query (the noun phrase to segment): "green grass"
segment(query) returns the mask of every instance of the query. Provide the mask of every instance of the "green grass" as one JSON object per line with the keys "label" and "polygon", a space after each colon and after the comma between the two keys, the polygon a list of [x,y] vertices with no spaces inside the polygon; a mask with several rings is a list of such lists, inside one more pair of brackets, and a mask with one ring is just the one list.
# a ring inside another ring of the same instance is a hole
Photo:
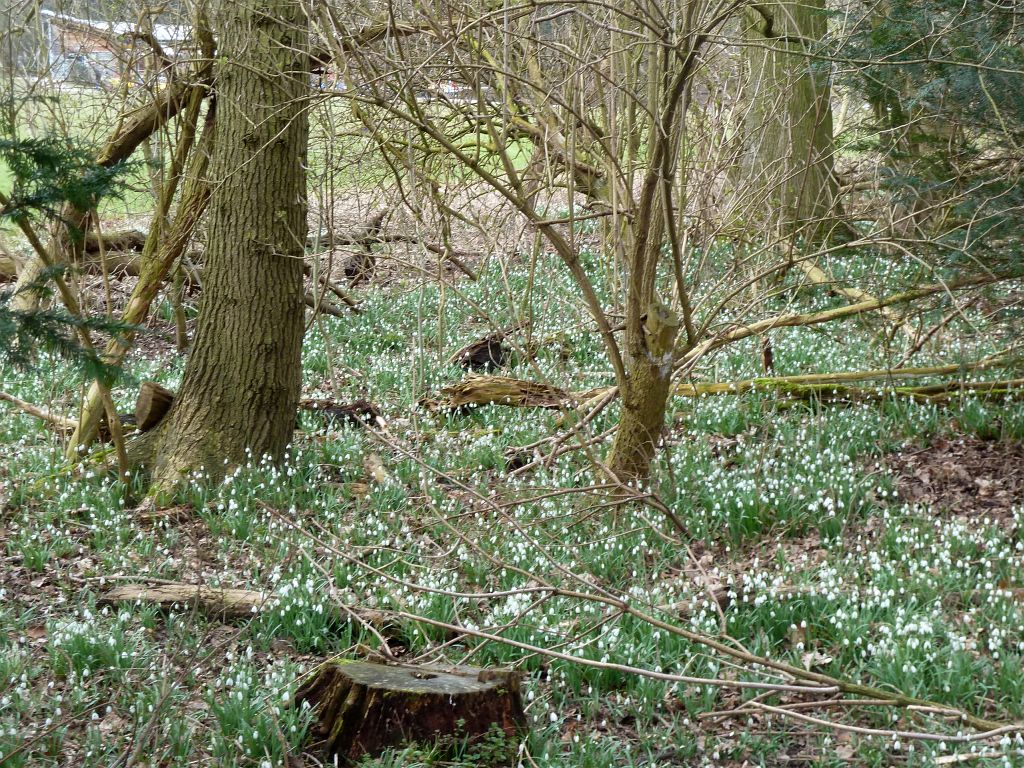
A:
{"label": "green grass", "polygon": [[0,159],[0,193],[7,195],[11,193],[14,181],[13,174],[8,166]]}
{"label": "green grass", "polygon": [[[372,290],[360,316],[315,324],[305,345],[305,394],[347,400],[366,396],[381,407],[398,450],[353,427],[329,428],[307,413],[290,461],[279,469],[255,461],[217,484],[193,483],[175,499],[184,516],[153,522],[140,515],[105,468],[63,472],[58,442],[29,417],[8,410],[0,422],[3,553],[7,570],[0,585],[0,753],[22,748],[4,766],[110,765],[139,748],[155,765],[278,765],[303,742],[310,714],[286,706],[304,671],[329,654],[360,658],[380,641],[338,606],[394,610],[468,627],[489,628],[516,642],[557,649],[571,656],[693,676],[754,678],[686,639],[591,602],[529,594],[455,598],[443,592],[488,593],[531,586],[531,573],[557,585],[624,591],[635,605],[689,630],[729,634],[751,651],[851,679],[1012,720],[1024,716],[1024,614],[1008,589],[1021,586],[1023,505],[1012,520],[964,521],[937,507],[904,504],[881,460],[886,453],[958,428],[987,438],[1018,438],[1024,408],[967,401],[947,408],[898,401],[842,407],[809,402],[793,406],[764,395],[673,400],[669,443],[658,459],[656,490],[693,535],[688,543],[712,581],[728,586],[736,597],[721,615],[707,601],[676,530],[649,507],[609,508],[599,494],[547,494],[595,482],[594,470],[577,453],[520,480],[507,476],[503,451],[552,433],[558,413],[494,408],[449,415],[429,414],[416,403],[464,373],[444,360],[485,329],[481,313],[500,326],[531,315],[535,339],[557,339],[507,373],[579,389],[611,383],[604,351],[580,317],[577,295],[556,264],[541,263],[544,285],[530,293],[527,265],[492,266],[481,282],[460,287],[470,301],[444,301],[432,283]],[[403,618],[382,629],[396,653],[478,665],[514,665],[522,670],[531,733],[521,748],[537,766],[783,764],[786,755],[810,755],[824,765],[838,765],[835,733],[754,714],[719,723],[699,716],[738,705],[751,696],[708,686],[676,684],[542,657],[504,644],[454,637],[424,622]],[[141,576],[258,589],[272,595],[266,611],[227,624],[184,607],[170,613],[131,604],[99,607],[98,598],[112,583]],[[788,329],[772,335],[779,374],[872,368],[887,359],[871,328],[852,323],[825,331]],[[76,377],[62,362],[43,357],[35,371],[2,371],[0,388],[34,402],[69,404]],[[856,737],[842,742],[854,765],[926,765],[963,747]],[[362,762],[363,767],[485,765],[501,747],[485,740],[451,751],[416,746]],[[754,342],[729,348],[706,372],[723,380],[758,374],[759,348]],[[182,362],[171,354],[133,364],[131,374],[177,386]],[[391,479],[357,493],[369,453],[380,455]],[[959,331],[965,356],[985,354],[997,341],[964,325]],[[957,725],[924,717],[900,719],[899,726],[955,734]],[[850,723],[891,728],[891,709],[861,710]],[[509,505],[500,510],[429,471],[433,469]],[[119,404],[130,405],[135,387],[127,381],[114,391]],[[802,307],[823,308],[836,299],[802,296]],[[331,366],[347,368],[336,391],[330,385]],[[614,407],[597,419],[595,431],[614,424]],[[1013,743],[991,746],[1014,764]],[[995,757],[971,765],[1004,765]],[[694,605],[685,614],[665,606]]]}

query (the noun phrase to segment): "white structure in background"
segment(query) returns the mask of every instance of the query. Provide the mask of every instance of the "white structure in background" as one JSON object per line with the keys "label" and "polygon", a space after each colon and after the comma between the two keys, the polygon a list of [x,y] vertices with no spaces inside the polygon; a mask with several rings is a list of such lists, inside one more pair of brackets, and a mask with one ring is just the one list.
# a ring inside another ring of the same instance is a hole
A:
{"label": "white structure in background", "polygon": [[[128,77],[131,84],[142,85],[147,56],[153,61],[153,47],[141,37],[138,25],[127,22],[113,22],[79,18],[41,8],[39,12],[43,24],[48,60],[49,73],[55,82],[102,88],[118,84],[123,78]],[[148,31],[171,60],[191,35],[191,28],[184,25],[153,24]]]}

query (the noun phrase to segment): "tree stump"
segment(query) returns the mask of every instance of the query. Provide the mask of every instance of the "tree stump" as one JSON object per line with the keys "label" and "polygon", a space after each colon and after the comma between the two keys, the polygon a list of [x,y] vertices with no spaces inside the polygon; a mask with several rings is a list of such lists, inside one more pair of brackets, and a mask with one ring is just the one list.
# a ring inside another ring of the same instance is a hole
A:
{"label": "tree stump", "polygon": [[306,701],[317,710],[312,732],[331,758],[335,757],[343,764],[356,761],[367,754],[377,755],[387,748],[410,742],[430,742],[446,736],[462,739],[484,736],[496,726],[508,736],[515,738],[525,729],[525,715],[522,707],[517,674],[507,670],[485,670],[466,667],[396,666],[354,661],[326,663],[296,694],[296,705]]}
{"label": "tree stump", "polygon": [[505,332],[500,331],[476,340],[454,353],[448,360],[468,370],[483,371],[492,371],[504,367],[509,360],[511,350],[504,344]]}

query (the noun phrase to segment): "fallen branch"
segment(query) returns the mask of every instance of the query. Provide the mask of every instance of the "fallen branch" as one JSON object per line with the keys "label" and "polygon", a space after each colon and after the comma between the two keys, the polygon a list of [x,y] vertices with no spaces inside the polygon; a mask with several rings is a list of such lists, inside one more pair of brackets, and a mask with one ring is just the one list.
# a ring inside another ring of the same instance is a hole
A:
{"label": "fallen branch", "polygon": [[[102,259],[97,253],[88,252],[83,259],[75,264],[75,269],[80,272],[96,274],[101,273],[104,268],[110,271],[122,273],[132,276],[136,276],[140,273],[141,259],[139,254],[132,252],[110,251],[104,253]],[[16,262],[0,254],[0,280],[11,280],[17,277],[19,269],[23,269],[24,265]]]}
{"label": "fallen branch", "polygon": [[107,605],[125,601],[152,603],[164,608],[171,608],[176,605],[192,606],[211,616],[242,617],[254,615],[263,609],[269,599],[266,593],[244,589],[214,588],[183,583],[162,583],[150,586],[142,584],[128,584],[116,587],[100,596],[97,601],[97,605]]}
{"label": "fallen branch", "polygon": [[455,410],[460,408],[476,406],[497,405],[516,407],[533,407],[555,409],[575,405],[576,395],[552,385],[497,376],[472,376],[456,384],[444,388],[440,391],[438,399],[422,400],[421,404],[432,410]]}
{"label": "fallen branch", "polygon": [[[367,561],[345,544],[334,539],[335,532],[318,523],[315,514],[302,517],[321,533],[315,533],[297,520],[294,513],[272,510],[275,517],[324,551],[373,574],[381,581],[411,592],[467,601],[480,600],[490,601],[514,595],[520,600],[562,599],[593,605],[631,618],[645,625],[703,647],[708,652],[741,664],[750,675],[766,676],[769,680],[752,680],[740,672],[717,678],[698,678],[685,675],[685,664],[677,665],[680,671],[638,666],[576,655],[571,648],[560,650],[506,636],[508,626],[480,627],[458,619],[443,621],[405,610],[388,610],[385,615],[401,620],[426,624],[439,629],[571,664],[686,685],[711,685],[727,688],[770,691],[788,691],[831,697],[836,693],[887,701],[893,706],[912,713],[926,708],[956,717],[955,727],[959,730],[967,726],[982,731],[1022,726],[978,716],[965,709],[951,707],[895,691],[862,684],[751,653],[727,636],[706,634],[677,624],[642,608],[645,599],[630,593],[620,597],[568,570],[564,573],[581,584],[580,591],[558,586],[531,572],[532,583],[502,593],[487,590],[462,592],[409,580]],[[533,546],[543,549],[519,524],[517,515],[511,514],[491,496],[487,496],[453,477],[451,483],[494,514],[494,524],[507,526],[522,533]],[[414,462],[428,472],[438,471],[419,458],[415,450],[404,447],[389,436],[378,434],[379,438],[401,456]],[[474,546],[472,538],[459,536],[470,546]]]}
{"label": "fallen branch", "polygon": [[0,401],[8,402],[23,412],[41,420],[62,431],[73,431],[77,426],[77,422],[73,419],[54,414],[46,409],[27,402],[5,392],[0,391]]}
{"label": "fallen branch", "polygon": [[381,208],[368,219],[365,224],[346,232],[335,232],[329,229],[322,229],[307,236],[306,247],[310,249],[357,245],[367,247],[381,242],[381,230],[383,221],[390,209],[386,208]]}
{"label": "fallen branch", "polygon": [[[513,639],[483,629],[439,620],[403,611],[387,611],[385,615],[402,620],[424,623],[451,632],[518,649],[581,666],[612,670],[658,680],[680,683],[773,691],[788,691],[819,695],[845,694],[876,699],[911,711],[923,707],[957,716],[964,723],[985,733],[966,738],[970,740],[986,738],[997,732],[1021,731],[1024,726],[991,720],[968,712],[892,691],[845,680],[747,652],[721,640],[671,624],[635,607],[628,601],[606,594],[583,592],[542,584],[515,591],[519,595],[531,594],[580,600],[608,606],[660,630],[681,637],[746,665],[755,665],[764,671],[773,671],[799,683],[781,683],[712,678],[695,678],[680,674],[581,657]],[[298,531],[328,551],[348,561],[366,564],[301,527],[295,527]],[[407,582],[387,575],[378,569],[369,567],[379,575],[404,586]],[[444,590],[421,587],[425,591],[448,594]],[[485,593],[479,593],[480,597],[493,597]]]}
{"label": "fallen branch", "polygon": [[[360,256],[359,262],[372,259],[372,246],[394,243],[418,245],[450,262],[474,282],[478,280],[478,274],[465,263],[464,259],[475,255],[468,252],[461,252],[425,241],[414,235],[383,232],[383,220],[390,209],[385,208],[379,211],[364,224],[357,228],[346,232],[334,232],[330,230],[323,230],[310,234],[306,243],[308,249],[358,246],[365,251]],[[359,272],[366,271],[367,267],[363,265]]]}
{"label": "fallen branch", "polygon": [[988,274],[963,278],[945,283],[930,284],[883,298],[868,300],[845,306],[813,313],[792,313],[779,315],[745,325],[741,325],[707,340],[688,350],[680,350],[676,357],[675,368],[680,369],[689,367],[706,354],[725,345],[781,327],[805,327],[847,318],[901,304],[908,303],[940,293],[946,293],[963,288],[984,286],[1005,280],[1021,278],[1024,274],[1015,272],[1008,274]]}
{"label": "fallen branch", "polygon": [[[356,314],[361,314],[362,311],[358,308],[359,302],[354,299],[350,296],[342,289],[325,276],[323,279],[323,284],[329,291],[346,305]],[[304,265],[304,275],[308,277],[313,277],[313,267],[308,263]]]}
{"label": "fallen branch", "polygon": [[[304,298],[305,305],[310,308],[316,313],[321,313],[340,318],[346,317],[347,313],[322,296],[317,296],[310,292],[306,292]],[[350,306],[350,311],[359,311]]]}
{"label": "fallen branch", "polygon": [[[122,425],[131,427],[139,433],[148,433],[160,424],[173,405],[176,393],[152,381],[143,381],[136,401],[134,414],[121,414],[120,419]],[[380,410],[370,402],[361,399],[347,404],[330,400],[305,398],[299,402],[299,409],[320,413],[330,422],[345,422],[358,425],[370,423],[383,424]],[[7,400],[24,411],[54,424],[63,430],[74,431],[79,425],[75,420],[51,415],[46,411],[0,391],[0,400]],[[106,439],[102,428],[99,437]]]}
{"label": "fallen branch", "polygon": [[[826,287],[830,292],[848,299],[853,303],[877,301],[876,297],[869,293],[855,287],[839,285],[833,278],[812,262],[805,260],[799,260],[798,265],[810,282],[815,285]],[[904,332],[913,337],[913,330],[908,328],[901,317],[890,308],[886,307],[880,310],[880,314],[890,322],[903,328]]]}
{"label": "fallen branch", "polygon": [[[758,702],[751,702],[752,707],[770,713],[835,730],[867,736],[883,737],[890,741],[898,739],[963,744],[985,741],[1007,734],[1024,732],[1024,724],[1008,724],[995,727],[973,734],[943,734],[926,732],[880,729],[844,724],[798,713],[786,708],[772,706]],[[960,714],[956,709],[945,709],[938,705],[927,707],[952,715]]]}

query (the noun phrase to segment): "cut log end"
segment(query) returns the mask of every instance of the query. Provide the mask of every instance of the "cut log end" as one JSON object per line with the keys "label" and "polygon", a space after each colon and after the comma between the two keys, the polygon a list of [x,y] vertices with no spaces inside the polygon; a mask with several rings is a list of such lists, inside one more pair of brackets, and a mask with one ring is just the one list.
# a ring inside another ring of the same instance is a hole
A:
{"label": "cut log end", "polygon": [[329,758],[346,765],[368,755],[377,755],[387,748],[411,742],[462,741],[481,737],[498,729],[510,739],[517,739],[524,732],[526,720],[521,701],[517,673],[505,670],[484,670],[465,667],[395,666],[353,661],[326,663],[296,695],[296,704],[306,702],[316,710],[312,734]]}
{"label": "cut log end", "polygon": [[171,408],[174,398],[173,392],[152,381],[144,381],[141,385],[135,408],[135,426],[139,431],[144,432],[148,431],[157,425],[164,417]]}

